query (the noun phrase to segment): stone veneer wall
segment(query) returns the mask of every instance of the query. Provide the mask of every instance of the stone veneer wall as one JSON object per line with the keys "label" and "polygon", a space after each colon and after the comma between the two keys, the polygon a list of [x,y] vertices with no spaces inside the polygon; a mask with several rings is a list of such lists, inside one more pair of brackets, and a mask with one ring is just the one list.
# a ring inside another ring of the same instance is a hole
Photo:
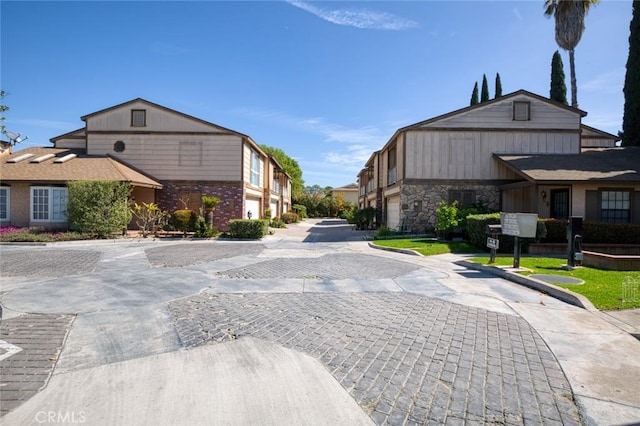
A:
{"label": "stone veneer wall", "polygon": [[183,208],[179,200],[179,193],[183,191],[200,191],[202,195],[216,196],[221,200],[214,212],[214,224],[219,231],[229,231],[228,222],[232,219],[241,219],[243,215],[244,188],[242,182],[226,182],[204,181],[191,182],[177,181],[163,182],[164,187],[160,192],[158,198],[158,204],[161,209],[171,212]]}
{"label": "stone veneer wall", "polygon": [[[441,201],[448,202],[449,196],[449,190],[476,190],[476,201],[479,201],[491,209],[499,210],[500,204],[500,193],[497,187],[493,185],[480,185],[468,184],[462,185],[440,184],[404,184],[401,193],[401,221],[404,217],[404,224],[406,229],[414,233],[421,233],[435,228],[436,220],[436,211]],[[418,202],[418,207],[414,206],[414,202]]]}

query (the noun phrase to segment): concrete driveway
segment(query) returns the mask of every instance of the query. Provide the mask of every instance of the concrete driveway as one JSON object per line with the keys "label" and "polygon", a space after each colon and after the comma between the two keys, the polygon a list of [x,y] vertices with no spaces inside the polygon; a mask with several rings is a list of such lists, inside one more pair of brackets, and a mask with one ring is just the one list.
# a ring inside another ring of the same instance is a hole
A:
{"label": "concrete driveway", "polygon": [[[614,380],[617,374],[632,379],[640,373],[637,359],[610,355],[639,348],[639,342],[608,323],[550,297],[478,271],[472,271],[453,265],[454,255],[429,259],[375,250],[362,240],[363,233],[335,220],[310,221],[281,230],[259,242],[158,240],[142,239],[54,244],[45,246],[0,246],[3,319],[0,331],[7,356],[1,360],[3,420],[6,424],[41,424],[45,414],[48,422],[75,419],[91,424],[437,424],[600,423],[604,418],[622,423],[640,419],[639,387]],[[583,330],[579,337],[570,338],[574,330]]]}

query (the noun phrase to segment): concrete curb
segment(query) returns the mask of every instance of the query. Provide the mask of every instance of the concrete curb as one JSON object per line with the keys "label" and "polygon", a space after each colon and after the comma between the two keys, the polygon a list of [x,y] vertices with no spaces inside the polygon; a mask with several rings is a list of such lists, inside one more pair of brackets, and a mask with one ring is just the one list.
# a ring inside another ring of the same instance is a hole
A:
{"label": "concrete curb", "polygon": [[[460,260],[453,263],[466,268],[477,270],[491,274],[510,281],[533,289],[539,291],[564,302],[584,309],[591,312],[600,313],[586,297],[571,291],[537,279],[521,275],[517,273],[499,267],[484,265],[464,260]],[[369,247],[376,249],[395,252],[412,255],[422,256],[421,254],[413,250],[379,246],[370,242]]]}
{"label": "concrete curb", "polygon": [[499,267],[484,265],[464,260],[453,262],[458,265],[463,266],[469,269],[473,269],[492,274],[524,286],[531,288],[549,295],[564,302],[584,309],[591,312],[601,312],[595,308],[587,298],[571,291],[537,279],[521,275],[517,273]]}
{"label": "concrete curb", "polygon": [[389,247],[382,246],[376,245],[372,242],[368,242],[369,247],[380,250],[388,251],[417,256],[421,256],[423,255],[413,250],[408,249],[404,249]]}

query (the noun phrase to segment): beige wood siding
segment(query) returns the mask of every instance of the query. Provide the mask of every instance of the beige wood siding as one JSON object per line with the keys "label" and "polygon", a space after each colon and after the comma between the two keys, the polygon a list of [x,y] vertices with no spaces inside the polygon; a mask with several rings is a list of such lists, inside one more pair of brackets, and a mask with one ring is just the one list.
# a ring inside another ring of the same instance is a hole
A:
{"label": "beige wood siding", "polygon": [[579,137],[578,133],[529,132],[453,131],[406,131],[406,179],[510,179],[515,176],[491,157],[494,153],[579,153]]}
{"label": "beige wood siding", "polygon": [[[88,155],[99,155],[110,154],[135,167],[143,170],[157,179],[178,180],[210,180],[237,181],[241,179],[241,137],[232,135],[210,136],[160,134],[156,135],[131,134],[126,135],[89,134],[88,141]],[[114,152],[114,143],[120,139],[126,144],[123,152]]]}
{"label": "beige wood siding", "polygon": [[70,139],[60,139],[55,142],[55,148],[74,149],[84,149],[86,146],[86,139],[68,138]]}
{"label": "beige wood siding", "polygon": [[[223,132],[228,133],[228,131],[211,124],[160,108],[148,104],[144,102],[135,102],[121,107],[109,110],[97,115],[87,117],[86,124],[87,131],[134,131],[157,132]],[[131,127],[131,110],[146,110],[146,125],[143,127]]]}
{"label": "beige wood siding", "polygon": [[[502,102],[492,103],[484,107],[480,107],[426,124],[422,127],[447,128],[492,128],[525,129],[579,129],[581,117],[579,113],[544,102],[537,99],[523,95],[509,98]],[[513,101],[517,102],[521,101],[530,102],[530,121],[513,121]]]}

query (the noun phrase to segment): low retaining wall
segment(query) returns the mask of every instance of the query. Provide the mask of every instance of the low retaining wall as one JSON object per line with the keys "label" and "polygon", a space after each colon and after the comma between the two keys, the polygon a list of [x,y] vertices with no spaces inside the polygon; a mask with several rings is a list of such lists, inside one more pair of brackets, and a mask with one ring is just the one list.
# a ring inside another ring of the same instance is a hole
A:
{"label": "low retaining wall", "polygon": [[583,251],[583,265],[600,269],[623,271],[640,271],[640,255],[618,255],[588,251]]}
{"label": "low retaining wall", "polygon": [[[587,251],[615,255],[625,255],[640,256],[640,245],[636,244],[583,244],[583,251]],[[532,243],[528,245],[528,254],[567,254],[567,243]]]}

